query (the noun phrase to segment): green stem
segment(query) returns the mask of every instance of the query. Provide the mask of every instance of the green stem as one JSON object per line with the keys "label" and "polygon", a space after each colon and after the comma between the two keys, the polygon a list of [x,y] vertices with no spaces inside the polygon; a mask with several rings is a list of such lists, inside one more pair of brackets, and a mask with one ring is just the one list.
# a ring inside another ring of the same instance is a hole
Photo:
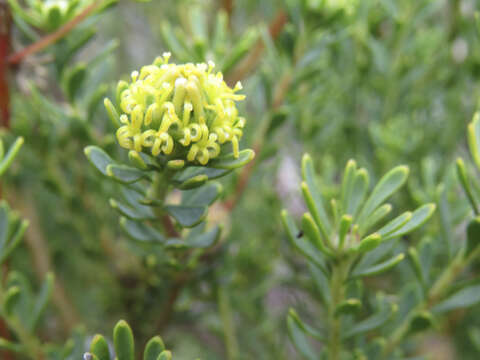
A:
{"label": "green stem", "polygon": [[329,321],[330,335],[328,344],[329,360],[340,360],[341,356],[341,350],[342,346],[341,341],[341,324],[340,317],[336,316],[335,313],[337,306],[343,302],[345,298],[345,283],[347,278],[349,267],[349,261],[342,259],[333,264],[331,281],[330,285],[332,297],[332,301],[329,308]]}
{"label": "green stem", "polygon": [[227,360],[235,360],[239,358],[239,347],[236,335],[231,306],[229,297],[227,292],[224,286],[220,286],[218,289],[218,302],[219,310],[221,318],[223,325],[225,344],[227,356]]}

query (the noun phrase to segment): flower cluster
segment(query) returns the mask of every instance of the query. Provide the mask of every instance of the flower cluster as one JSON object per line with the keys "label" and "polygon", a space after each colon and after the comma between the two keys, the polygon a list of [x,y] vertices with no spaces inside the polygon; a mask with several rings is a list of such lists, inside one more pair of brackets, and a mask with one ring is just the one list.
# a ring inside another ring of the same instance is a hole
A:
{"label": "flower cluster", "polygon": [[[239,155],[239,140],[242,135],[246,119],[239,117],[235,102],[242,100],[246,97],[235,93],[242,88],[240,82],[232,89],[224,82],[222,73],[213,73],[214,63],[209,63],[177,65],[169,62],[170,53],[166,53],[161,57],[157,58],[152,65],[145,66],[139,71],[133,71],[131,84],[120,80],[117,89],[117,103],[119,107],[119,127],[116,134],[119,143],[122,147],[139,152],[149,150],[154,157],[163,154],[175,159],[185,159],[190,162],[205,165],[220,154],[222,145],[230,143],[235,157]],[[107,111],[112,104],[106,99]]]}

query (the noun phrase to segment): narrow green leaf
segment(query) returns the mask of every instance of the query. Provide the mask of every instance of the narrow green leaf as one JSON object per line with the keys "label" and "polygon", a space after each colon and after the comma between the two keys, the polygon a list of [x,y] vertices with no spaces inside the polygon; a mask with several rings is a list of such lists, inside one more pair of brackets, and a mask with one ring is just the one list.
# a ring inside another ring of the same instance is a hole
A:
{"label": "narrow green leaf", "polygon": [[113,339],[115,351],[118,360],[134,360],[134,340],[132,331],[127,323],[123,319],[116,324],[113,334]]}
{"label": "narrow green leaf", "polygon": [[354,248],[355,251],[359,253],[363,253],[371,251],[377,247],[378,246],[379,246],[382,241],[382,237],[379,233],[374,233],[361,240],[357,247]]}
{"label": "narrow green leaf", "polygon": [[408,256],[411,263],[416,276],[422,286],[425,285],[425,277],[423,273],[423,270],[421,265],[419,256],[417,251],[414,247],[410,247],[408,250]]}
{"label": "narrow green leaf", "polygon": [[94,354],[95,354],[98,359],[99,360],[111,360],[110,352],[108,343],[102,335],[97,334],[93,338],[90,347],[90,352]]}
{"label": "narrow green leaf", "polygon": [[352,192],[349,200],[347,209],[347,213],[352,215],[355,218],[361,206],[365,199],[369,185],[369,176],[367,171],[362,168],[356,172],[353,184]]}
{"label": "narrow green leaf", "polygon": [[441,313],[449,311],[460,308],[466,308],[475,305],[480,302],[480,285],[473,285],[465,288],[459,291],[452,295],[442,302],[435,306],[432,310],[435,313]]}
{"label": "narrow green leaf", "polygon": [[182,205],[191,206],[210,206],[214,201],[218,199],[222,192],[222,185],[216,182],[212,182],[199,188],[191,190],[182,191]]}
{"label": "narrow green leaf", "polygon": [[308,259],[310,260],[324,271],[325,271],[326,267],[324,258],[321,254],[309,241],[305,240],[303,236],[286,210],[283,210],[281,215],[283,224],[288,236],[287,236],[293,246]]}
{"label": "narrow green leaf", "polygon": [[35,304],[33,309],[29,317],[29,321],[28,328],[31,332],[35,329],[51,298],[54,286],[54,277],[53,273],[48,273],[44,282],[38,294],[35,298]]}
{"label": "narrow green leaf", "polygon": [[87,69],[85,64],[81,63],[73,67],[74,68],[69,69],[65,76],[65,88],[67,97],[72,103],[76,99],[82,87],[87,75]]}
{"label": "narrow green leaf", "polygon": [[13,287],[9,287],[3,297],[3,309],[6,315],[11,316],[12,316],[15,309],[20,300],[20,298],[21,292],[19,287],[17,286],[11,286]]}
{"label": "narrow green leaf", "polygon": [[158,356],[165,350],[165,346],[161,338],[162,337],[156,336],[148,341],[147,345],[146,345],[144,353],[143,360],[157,360]]}
{"label": "narrow green leaf", "polygon": [[13,233],[9,240],[8,238],[8,244],[7,242],[6,246],[1,249],[0,250],[0,264],[2,264],[10,255],[13,251],[20,243],[22,239],[25,232],[29,225],[29,223],[27,220],[23,220],[17,228],[14,234]]}
{"label": "narrow green leaf", "polygon": [[458,158],[456,163],[457,175],[463,188],[466,195],[474,211],[477,216],[479,214],[479,210],[477,202],[473,194],[470,182],[468,177],[466,168],[464,163],[462,159]]}
{"label": "narrow green leaf", "polygon": [[185,161],[183,160],[178,159],[176,160],[171,160],[167,162],[167,167],[172,170],[179,170],[185,167]]}
{"label": "narrow green leaf", "polygon": [[106,174],[111,178],[121,183],[125,184],[129,184],[134,183],[142,179],[149,179],[145,172],[136,168],[121,164],[108,164],[106,167]]}
{"label": "narrow green leaf", "polygon": [[150,207],[138,204],[138,206],[134,207],[127,205],[115,199],[110,198],[109,202],[111,207],[117,211],[122,215],[132,220],[140,221],[143,220],[152,220],[156,218],[155,214],[153,212]]}
{"label": "narrow green leaf", "polygon": [[344,242],[349,231],[353,220],[353,217],[350,215],[343,215],[340,221],[339,232],[339,249],[343,248]]}
{"label": "narrow green leaf", "polygon": [[302,186],[302,191],[310,211],[314,219],[319,227],[322,234],[328,238],[328,234],[331,232],[331,225],[323,204],[322,197],[315,180],[315,172],[312,159],[308,154],[305,154],[302,159],[302,177],[306,185],[307,186]]}
{"label": "narrow green leaf", "polygon": [[389,204],[384,204],[376,209],[363,224],[360,224],[359,230],[359,234],[362,235],[378,223],[390,213],[393,207]]}
{"label": "narrow green leaf", "polygon": [[399,166],[386,173],[375,187],[367,200],[360,213],[358,219],[359,224],[363,223],[372,213],[380,205],[403,185],[408,177],[409,169],[405,166]]}
{"label": "narrow green leaf", "polygon": [[309,344],[304,332],[299,326],[294,317],[290,313],[287,318],[287,324],[288,334],[292,342],[295,346],[298,351],[305,359],[310,360],[316,360],[317,357]]}
{"label": "narrow green leaf", "polygon": [[320,341],[325,341],[326,339],[325,334],[302,321],[295,310],[293,308],[289,308],[288,316],[292,318],[295,322],[298,328],[303,331],[306,335],[311,336],[316,339]]}
{"label": "narrow green leaf", "polygon": [[337,317],[341,315],[349,315],[357,313],[361,308],[361,301],[358,299],[351,298],[353,299],[348,299],[342,302],[336,306],[335,311],[334,313]]}
{"label": "narrow green leaf", "polygon": [[367,268],[361,269],[355,269],[351,275],[353,277],[363,277],[376,275],[380,274],[389,270],[395,266],[404,259],[405,255],[402,253],[396,256],[376,265]]}
{"label": "narrow green leaf", "polygon": [[423,225],[433,214],[436,208],[436,204],[427,204],[420,207],[413,212],[410,220],[394,232],[386,236],[384,240],[388,240],[393,238],[402,236],[413,231]]}
{"label": "narrow green leaf", "polygon": [[244,149],[239,152],[239,156],[235,157],[233,153],[213,159],[208,164],[209,167],[218,169],[233,170],[243,166],[252,161],[255,156],[255,152],[250,149]]}
{"label": "narrow green leaf", "polygon": [[347,339],[352,337],[358,334],[365,333],[369,331],[373,330],[381,326],[386,323],[397,310],[397,306],[390,304],[385,301],[381,301],[381,303],[379,307],[379,311],[366,319],[362,321],[356,323],[346,330],[342,335],[342,339]]}
{"label": "narrow green leaf", "polygon": [[351,196],[353,191],[353,186],[355,178],[357,167],[355,160],[348,160],[344,173],[342,181],[341,192],[341,207],[344,214],[352,215],[348,210]]}
{"label": "narrow green leaf", "polygon": [[480,243],[480,216],[470,221],[467,228],[467,245],[465,253],[465,256],[469,256],[477,247]]}
{"label": "narrow green leaf", "polygon": [[84,150],[85,155],[91,164],[101,173],[106,176],[108,176],[107,171],[107,166],[114,163],[111,157],[103,150],[96,146],[87,146]]}
{"label": "narrow green leaf", "polygon": [[468,140],[471,154],[479,170],[480,168],[480,112],[475,112],[472,122],[468,125]]}
{"label": "narrow green leaf", "polygon": [[196,225],[202,221],[206,217],[207,213],[208,207],[204,206],[194,206],[172,205],[168,205],[163,208],[171,216],[183,227],[192,227]]}
{"label": "narrow green leaf", "polygon": [[158,356],[157,360],[170,360],[172,359],[172,355],[170,351],[166,350],[165,350]]}
{"label": "narrow green leaf", "polygon": [[386,237],[399,229],[412,219],[413,215],[411,212],[405,212],[392,220],[380,229],[377,231],[382,237]]}
{"label": "narrow green leaf", "polygon": [[147,170],[148,168],[148,166],[144,160],[141,156],[137,151],[131,150],[130,152],[129,150],[128,156],[130,161],[133,166],[141,170]]}
{"label": "narrow green leaf", "polygon": [[121,218],[120,223],[123,228],[129,236],[134,240],[145,242],[161,242],[161,243],[165,242],[165,237],[159,232],[150,226],[144,224],[136,221],[129,220],[125,218]]}
{"label": "narrow green leaf", "polygon": [[325,246],[324,241],[317,226],[314,221],[310,213],[305,213],[302,218],[302,228],[308,240],[320,251],[326,255],[332,255],[332,251]]}
{"label": "narrow green leaf", "polygon": [[13,161],[17,155],[24,142],[24,141],[23,137],[18,137],[14,143],[9,149],[7,153],[3,158],[0,163],[0,176],[2,176],[5,172],[11,165]]}
{"label": "narrow green leaf", "polygon": [[117,128],[121,126],[120,117],[116,109],[110,100],[111,99],[105,98],[104,101],[104,105],[106,109],[108,115],[113,125]]}

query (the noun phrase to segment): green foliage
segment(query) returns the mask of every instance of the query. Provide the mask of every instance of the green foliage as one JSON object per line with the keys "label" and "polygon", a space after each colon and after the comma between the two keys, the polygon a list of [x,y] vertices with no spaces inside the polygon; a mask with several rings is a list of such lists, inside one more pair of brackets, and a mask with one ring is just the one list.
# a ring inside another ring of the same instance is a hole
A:
{"label": "green foliage", "polygon": [[[135,348],[133,332],[130,327],[125,321],[121,320],[115,325],[113,332],[114,353],[117,360],[134,360]],[[171,352],[165,349],[165,346],[162,339],[158,336],[157,336],[150,339],[147,343],[143,352],[143,360],[168,360],[172,358]],[[90,346],[90,352],[84,354],[84,360],[109,360],[112,358],[107,341],[105,339],[102,335],[95,335]]]}

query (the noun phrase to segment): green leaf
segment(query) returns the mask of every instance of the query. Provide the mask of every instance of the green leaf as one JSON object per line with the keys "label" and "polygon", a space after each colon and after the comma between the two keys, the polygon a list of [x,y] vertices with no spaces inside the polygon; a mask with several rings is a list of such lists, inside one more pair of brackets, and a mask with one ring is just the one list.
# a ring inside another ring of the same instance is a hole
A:
{"label": "green leaf", "polygon": [[404,259],[405,255],[402,253],[396,256],[378,264],[370,267],[364,268],[359,268],[354,270],[351,275],[353,277],[363,277],[376,275],[380,274],[389,270],[395,266]]}
{"label": "green leaf", "polygon": [[107,171],[107,167],[112,164],[114,164],[114,162],[110,156],[103,150],[96,146],[87,146],[84,150],[85,155],[91,164],[103,175],[108,177]]}
{"label": "green leaf", "polygon": [[467,245],[465,253],[465,256],[469,256],[477,248],[480,243],[480,217],[477,217],[470,221],[468,225],[467,230]]}
{"label": "green leaf", "polygon": [[2,176],[5,172],[11,165],[13,161],[17,155],[24,142],[24,141],[23,137],[18,137],[14,143],[9,149],[6,155],[1,159],[0,166],[0,176]]}
{"label": "green leaf", "polygon": [[315,171],[311,157],[307,154],[305,154],[302,159],[302,175],[304,182],[302,185],[302,192],[308,207],[314,219],[323,235],[328,239],[328,235],[331,231],[331,227],[330,222],[324,207],[321,194],[317,186],[315,178]]}
{"label": "green leaf", "polygon": [[479,214],[478,205],[472,190],[470,182],[468,177],[466,168],[464,163],[462,159],[458,158],[456,163],[457,175],[463,188],[466,195],[475,213],[475,214]]}
{"label": "green leaf", "polygon": [[363,224],[360,224],[359,230],[359,234],[362,235],[368,230],[378,223],[379,222],[392,211],[392,206],[389,204],[384,204],[376,209]]}
{"label": "green leaf", "polygon": [[76,98],[82,87],[87,75],[87,69],[85,64],[81,63],[72,68],[68,70],[67,74],[65,76],[65,89],[67,97],[72,103]]}
{"label": "green leaf", "polygon": [[[2,264],[10,255],[13,251],[20,243],[27,228],[29,224],[27,220],[23,220],[15,227],[11,226],[11,224],[6,228],[7,232],[6,235],[5,242],[0,243],[0,264]],[[2,233],[2,236],[5,236],[5,233]],[[9,232],[13,229],[13,233]]]}
{"label": "green leaf", "polygon": [[206,217],[208,208],[205,206],[194,206],[172,205],[168,205],[164,207],[166,212],[170,215],[183,227],[192,227],[196,225],[202,221]]}
{"label": "green leaf", "polygon": [[11,316],[12,316],[15,309],[20,300],[21,296],[21,292],[19,287],[17,286],[10,286],[6,292],[3,297],[3,309],[6,315]]}
{"label": "green leaf", "polygon": [[28,330],[33,331],[37,325],[49,302],[52,295],[53,290],[54,286],[54,277],[53,273],[48,273],[39,293],[35,297],[35,304],[31,314],[30,314],[29,319]]}
{"label": "green leaf", "polygon": [[142,223],[135,221],[129,220],[125,218],[121,218],[120,223],[123,228],[129,236],[134,240],[145,242],[158,242],[162,243],[165,242],[165,238],[162,234],[152,227]]}
{"label": "green leaf", "polygon": [[158,356],[165,350],[165,346],[162,340],[159,336],[156,336],[148,341],[147,345],[146,345],[143,357],[143,360],[157,360]]}
{"label": "green leaf", "polygon": [[367,192],[369,184],[369,179],[368,172],[362,168],[357,171],[354,179],[352,192],[349,200],[347,209],[347,213],[353,215],[351,216],[356,217],[358,210],[359,212],[360,207],[365,199]]}
{"label": "green leaf", "polygon": [[475,305],[480,302],[480,285],[473,285],[465,288],[457,292],[446,299],[434,307],[432,310],[435,313],[441,313],[449,311],[460,308],[466,308]]}
{"label": "green leaf", "polygon": [[150,207],[140,205],[133,207],[125,204],[115,199],[110,199],[109,202],[111,207],[117,211],[122,215],[132,220],[138,220],[136,221],[145,220],[152,220],[156,218],[155,214],[153,212]]}
{"label": "green leaf", "polygon": [[179,170],[185,167],[185,161],[183,160],[178,159],[176,160],[171,160],[167,162],[167,167],[172,170]]}
{"label": "green leaf", "polygon": [[244,149],[239,152],[239,156],[235,157],[233,153],[220,157],[214,159],[209,162],[208,166],[212,168],[229,170],[233,170],[243,166],[252,161],[255,156],[255,152],[250,149]]}
{"label": "green leaf", "polygon": [[93,338],[90,347],[90,352],[94,354],[95,354],[98,359],[99,360],[111,360],[110,354],[109,347],[108,343],[102,335],[97,334]]}
{"label": "green leaf", "polygon": [[137,151],[131,150],[128,154],[129,160],[134,167],[141,170],[147,170],[148,168],[148,166],[142,157]]}
{"label": "green leaf", "polygon": [[300,327],[294,317],[289,313],[287,320],[287,324],[288,334],[295,347],[298,351],[305,359],[310,360],[316,360],[317,358],[309,343],[305,336],[304,331]]}
{"label": "green leaf", "polygon": [[215,244],[218,240],[221,232],[221,228],[216,225],[213,229],[207,232],[203,232],[200,234],[193,235],[189,234],[185,241],[188,246],[194,248],[206,248],[210,247]]}
{"label": "green leaf", "polygon": [[386,236],[384,240],[393,239],[391,238],[399,237],[411,232],[416,229],[423,225],[433,214],[436,208],[436,204],[427,204],[420,207],[413,212],[411,219],[395,231]]}
{"label": "green leaf", "polygon": [[290,308],[288,314],[288,316],[292,318],[296,324],[299,329],[303,331],[306,335],[311,336],[316,339],[320,341],[325,341],[326,339],[325,334],[324,334],[320,331],[305,323],[301,320],[296,311],[292,308]]}
{"label": "green leaf", "polygon": [[114,329],[113,335],[113,339],[115,351],[118,360],[134,360],[134,341],[133,334],[128,324],[124,320],[120,320],[116,325]]}
{"label": "green leaf", "polygon": [[408,257],[411,263],[416,276],[422,286],[425,285],[425,276],[421,265],[419,256],[417,251],[415,247],[410,247],[408,250]]}
{"label": "green leaf", "polygon": [[335,316],[345,315],[349,315],[357,313],[360,310],[361,306],[361,302],[359,299],[351,298],[353,299],[348,299],[344,301],[337,305],[334,312]]}
{"label": "green leaf", "polygon": [[393,233],[399,229],[409,221],[411,220],[413,216],[411,212],[406,212],[392,220],[380,229],[377,231],[382,237],[386,237],[392,233]]}
{"label": "green leaf", "polygon": [[142,179],[149,179],[145,172],[136,168],[125,165],[111,164],[106,165],[106,175],[121,183],[125,184],[129,184],[134,183]]}
{"label": "green leaf", "polygon": [[468,125],[468,140],[471,154],[479,170],[480,168],[480,112],[475,112],[472,122]]}
{"label": "green leaf", "polygon": [[357,166],[355,160],[348,160],[344,173],[342,181],[341,192],[341,205],[342,211],[346,214],[353,215],[347,211],[348,209],[351,196],[353,190],[353,186],[355,178]]}
{"label": "green leaf", "polygon": [[186,205],[205,206],[210,206],[214,201],[218,199],[222,192],[222,185],[216,182],[213,182],[192,190],[188,190],[182,191],[182,205]]}
{"label": "green leaf", "polygon": [[360,243],[354,248],[353,248],[356,252],[361,253],[363,253],[371,251],[380,245],[382,241],[382,237],[381,235],[377,233],[373,233],[360,241]]}
{"label": "green leaf", "polygon": [[409,169],[405,166],[399,166],[386,173],[375,187],[362,209],[357,220],[359,224],[363,223],[372,213],[380,205],[403,185],[408,177]]}
{"label": "green leaf", "polygon": [[319,230],[314,221],[310,213],[305,213],[302,218],[302,228],[308,240],[320,251],[326,255],[333,255],[332,251],[326,247]]}
{"label": "green leaf", "polygon": [[379,311],[371,316],[362,321],[356,323],[349,327],[342,335],[343,340],[353,337],[353,336],[373,330],[381,326],[386,323],[397,310],[397,306],[393,304],[389,304],[386,300],[379,300]]}
{"label": "green leaf", "polygon": [[309,241],[304,238],[299,230],[296,226],[293,220],[288,214],[287,210],[283,210],[281,215],[282,217],[282,222],[287,233],[288,238],[293,246],[308,259],[310,260],[324,271],[325,271],[326,267],[325,261],[323,257],[319,251]]}
{"label": "green leaf", "polygon": [[216,169],[205,167],[198,167],[190,166],[182,170],[177,172],[172,178],[172,183],[178,188],[185,190],[192,189],[204,185],[206,181],[216,179],[224,176],[231,172],[231,170],[220,169]]}
{"label": "green leaf", "polygon": [[157,360],[170,360],[172,359],[172,355],[170,351],[166,350],[165,350],[158,356]]}

